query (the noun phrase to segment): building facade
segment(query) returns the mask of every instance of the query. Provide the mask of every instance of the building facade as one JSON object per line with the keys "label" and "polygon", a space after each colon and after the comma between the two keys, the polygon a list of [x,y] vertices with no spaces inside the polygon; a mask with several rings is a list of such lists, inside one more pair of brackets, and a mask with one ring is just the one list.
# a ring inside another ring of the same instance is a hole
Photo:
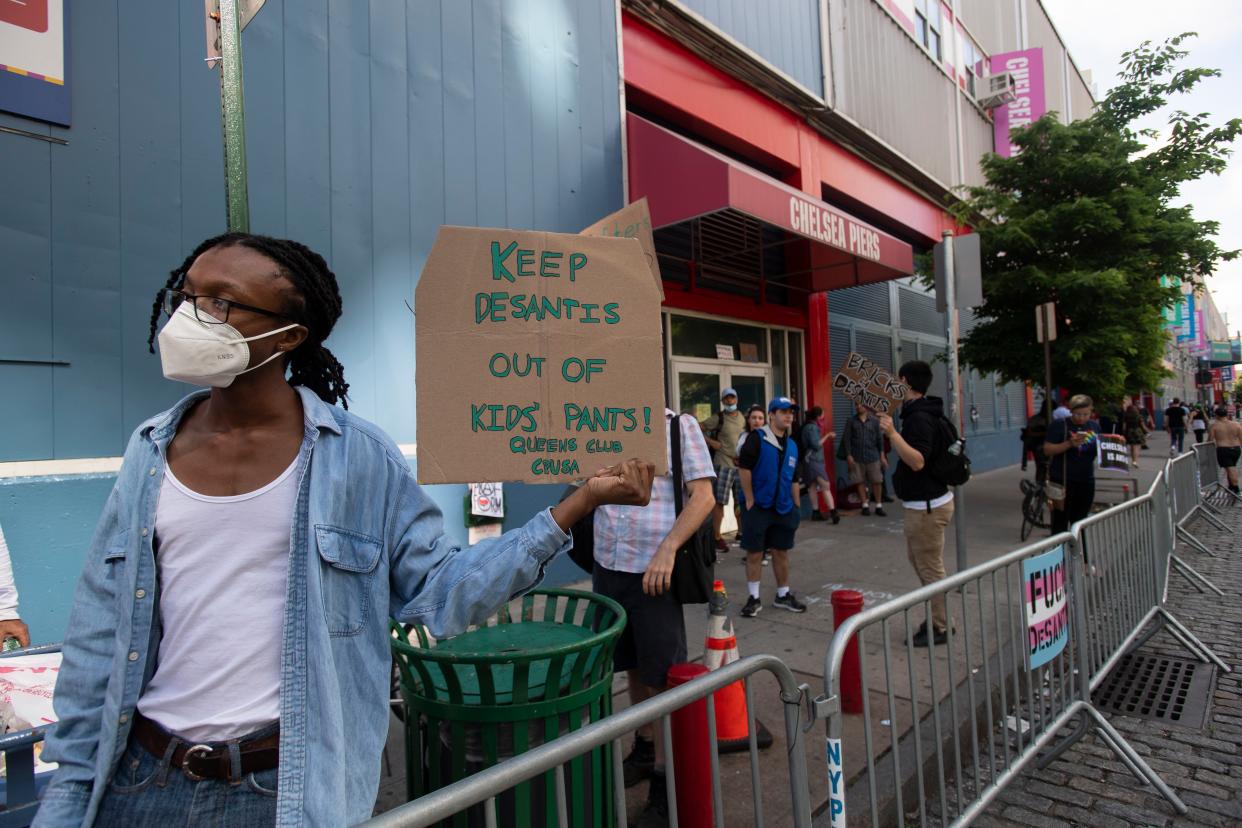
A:
{"label": "building facade", "polygon": [[[329,344],[345,366],[354,411],[387,429],[417,464],[415,395],[438,393],[415,378],[413,289],[438,227],[445,223],[575,232],[630,200],[648,198],[664,280],[668,404],[697,413],[711,410],[724,386],[736,386],[748,402],[783,393],[826,408],[839,426],[847,408],[830,390],[833,360],[854,349],[890,366],[944,352],[944,320],[914,274],[915,259],[954,225],[941,207],[957,185],[980,182],[978,159],[995,146],[996,112],[979,105],[992,57],[1038,48],[1046,107],[1072,119],[1090,112],[1091,94],[1038,0],[772,0],[764,5],[738,0],[520,0],[426,3],[269,0],[243,34],[251,224],[256,232],[295,237],[324,253],[340,280],[345,312]],[[187,390],[164,380],[146,342],[154,294],[191,248],[225,228],[218,75],[204,65],[201,3],[74,3],[67,13],[71,106],[68,128],[0,112],[0,168],[8,195],[0,209],[0,255],[7,294],[0,306],[0,415],[0,519],[13,555],[25,615],[39,641],[63,636],[72,587],[130,431]],[[973,457],[983,469],[1013,461],[1026,404],[1022,388],[967,374],[961,387]],[[507,524],[517,524],[556,497],[546,487],[514,486],[506,489]],[[450,532],[465,541],[462,486],[433,490]],[[572,564],[558,561],[552,579],[573,578]]]}

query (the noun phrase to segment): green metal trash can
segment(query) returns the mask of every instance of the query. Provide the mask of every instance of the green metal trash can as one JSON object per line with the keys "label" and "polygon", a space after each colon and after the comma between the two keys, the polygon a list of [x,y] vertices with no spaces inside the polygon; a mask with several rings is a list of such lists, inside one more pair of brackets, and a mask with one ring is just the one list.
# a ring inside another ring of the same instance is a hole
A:
{"label": "green metal trash can", "polygon": [[[590,592],[541,588],[503,606],[494,622],[454,637],[432,642],[421,627],[413,628],[418,641],[412,643],[404,628],[394,623],[392,647],[404,703],[407,794],[411,800],[611,714],[612,651],[626,621],[624,610],[613,600]],[[567,822],[574,826],[611,826],[614,822],[612,746],[608,744],[570,762],[566,772]],[[521,826],[556,826],[555,773],[551,771],[497,798],[497,824]],[[480,806],[451,820],[454,828],[483,823]]]}

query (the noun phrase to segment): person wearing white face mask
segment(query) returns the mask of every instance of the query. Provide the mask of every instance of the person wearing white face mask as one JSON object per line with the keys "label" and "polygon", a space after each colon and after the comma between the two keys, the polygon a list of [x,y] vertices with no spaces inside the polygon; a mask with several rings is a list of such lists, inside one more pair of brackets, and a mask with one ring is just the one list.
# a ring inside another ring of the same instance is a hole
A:
{"label": "person wearing white face mask", "polygon": [[59,719],[47,738],[43,759],[60,763],[35,817],[35,827],[356,824],[371,816],[379,780],[379,757],[389,728],[390,620],[425,625],[438,638],[459,634],[539,582],[550,559],[570,546],[567,528],[600,505],[647,505],[653,466],[633,459],[601,472],[561,503],[503,535],[464,549],[445,534],[440,511],[418,485],[402,452],[379,428],[347,412],[345,372],[324,343],[343,310],[336,278],[321,255],[294,241],[232,232],[203,242],[171,275],[152,308],[149,347],[158,339],[165,377],[206,387],[143,423],[134,433],[89,549],[74,600],[54,704]]}
{"label": "person wearing white face mask", "polygon": [[738,439],[745,429],[746,417],[738,411],[738,394],[732,387],[724,389],[721,395],[721,408],[715,415],[700,423],[708,446],[714,453],[714,463],[716,476],[715,497],[716,504],[713,511],[713,525],[717,552],[728,552],[728,545],[721,535],[724,509],[732,495],[735,506],[740,505],[742,497],[736,464]]}
{"label": "person wearing white face mask", "polygon": [[251,366],[249,343],[302,327],[295,322],[276,329],[246,337],[226,322],[231,308],[263,315],[274,315],[261,309],[209,297],[195,296],[179,290],[166,290],[163,294],[163,310],[170,319],[158,335],[163,373],[167,379],[198,385],[219,388],[229,387],[237,377],[258,369],[275,360],[288,356],[280,346],[276,346],[271,355]]}

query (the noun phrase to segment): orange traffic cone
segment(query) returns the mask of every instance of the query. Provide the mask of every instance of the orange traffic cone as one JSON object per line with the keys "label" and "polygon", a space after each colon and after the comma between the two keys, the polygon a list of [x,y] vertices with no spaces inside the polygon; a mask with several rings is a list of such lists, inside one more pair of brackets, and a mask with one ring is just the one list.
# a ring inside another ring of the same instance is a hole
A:
{"label": "orange traffic cone", "polygon": [[[749,732],[746,700],[743,682],[739,680],[716,691],[714,695],[717,742],[719,752],[725,753],[749,750]],[[727,611],[728,601],[723,581],[716,580],[713,585],[713,594],[709,602],[709,625],[705,642],[704,665],[711,671],[740,659],[736,639]],[[774,740],[769,730],[756,718],[756,743],[761,750],[770,747]]]}

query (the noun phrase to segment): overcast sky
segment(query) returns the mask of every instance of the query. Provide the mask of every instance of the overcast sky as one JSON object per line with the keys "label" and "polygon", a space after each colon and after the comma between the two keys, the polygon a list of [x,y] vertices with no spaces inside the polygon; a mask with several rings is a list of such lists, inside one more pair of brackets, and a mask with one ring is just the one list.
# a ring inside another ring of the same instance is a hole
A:
{"label": "overcast sky", "polygon": [[[1122,53],[1149,39],[1156,43],[1187,30],[1200,35],[1182,46],[1191,52],[1184,65],[1218,68],[1223,76],[1203,81],[1194,92],[1171,101],[1172,106],[1191,112],[1210,112],[1213,125],[1242,114],[1242,4],[1224,0],[1181,0],[1172,4],[1164,0],[1042,0],[1080,70],[1091,70],[1100,97],[1115,83]],[[1183,201],[1193,205],[1197,219],[1212,219],[1221,223],[1218,244],[1225,249],[1242,249],[1242,140],[1236,144],[1229,168],[1220,176],[1210,176],[1183,188]],[[1221,311],[1227,314],[1231,334],[1242,328],[1242,259],[1220,265],[1208,284]],[[1167,119],[1161,117],[1149,126],[1163,127]]]}

